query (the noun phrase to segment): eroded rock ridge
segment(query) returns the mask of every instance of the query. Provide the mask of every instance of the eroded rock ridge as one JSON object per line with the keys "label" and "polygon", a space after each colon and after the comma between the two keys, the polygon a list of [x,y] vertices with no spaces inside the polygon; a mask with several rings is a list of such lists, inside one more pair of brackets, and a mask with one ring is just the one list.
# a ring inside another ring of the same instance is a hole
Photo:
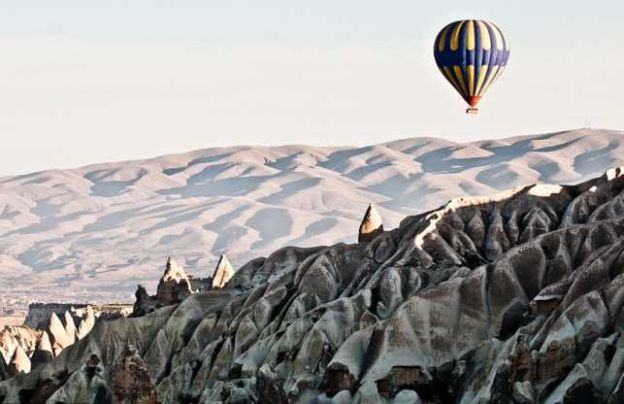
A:
{"label": "eroded rock ridge", "polygon": [[7,402],[44,402],[48,399],[131,402],[332,402],[527,403],[601,402],[619,403],[624,401],[624,254],[624,180],[618,168],[599,178],[573,186],[528,186],[488,197],[454,199],[440,209],[404,219],[398,228],[380,233],[366,243],[312,248],[286,247],[265,258],[248,261],[222,288],[193,293],[179,302],[137,317],[96,323],[92,331],[49,363],[0,383],[0,396]]}

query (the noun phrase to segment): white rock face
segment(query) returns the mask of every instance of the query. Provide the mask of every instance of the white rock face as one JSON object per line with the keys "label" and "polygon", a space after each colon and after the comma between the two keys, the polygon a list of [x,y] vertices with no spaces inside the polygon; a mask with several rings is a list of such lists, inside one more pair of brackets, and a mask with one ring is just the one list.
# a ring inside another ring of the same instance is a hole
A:
{"label": "white rock face", "polygon": [[222,288],[230,279],[234,275],[234,270],[227,257],[224,253],[220,257],[217,265],[214,272],[212,280],[212,288]]}
{"label": "white rock face", "polygon": [[80,340],[85,337],[93,327],[95,323],[95,315],[92,306],[88,306],[84,316],[81,320],[78,326],[77,331],[77,335]]}
{"label": "white rock face", "polygon": [[31,364],[30,360],[28,356],[19,344],[16,348],[12,358],[9,364],[9,373],[12,374],[22,373],[26,373],[30,372],[31,368]]}
{"label": "white rock face", "polygon": [[77,334],[77,329],[73,318],[70,312],[66,311],[63,316],[63,321],[65,325],[65,330],[68,336],[72,337],[76,338]]}
{"label": "white rock face", "polygon": [[48,327],[48,331],[50,335],[53,340],[53,350],[55,356],[59,354],[63,349],[71,345],[75,342],[75,335],[69,335],[65,327],[55,313],[51,313]]}
{"label": "white rock face", "polygon": [[51,345],[50,339],[47,332],[43,331],[41,336],[38,342],[36,349],[38,351],[53,353],[52,344]]}
{"label": "white rock face", "polygon": [[[69,293],[74,301],[90,300],[131,302],[137,282],[154,291],[158,279],[153,276],[154,266],[174,252],[189,275],[202,278],[224,250],[237,268],[256,256],[265,256],[286,245],[313,246],[353,240],[361,220],[362,208],[372,203],[383,217],[385,229],[395,228],[404,216],[428,211],[459,195],[490,195],[504,189],[538,183],[573,183],[603,174],[609,168],[624,165],[624,140],[621,132],[601,130],[576,130],[559,133],[461,144],[433,138],[414,138],[357,148],[301,146],[262,147],[248,146],[207,149],[137,161],[105,163],[67,170],[52,170],[0,179],[0,264],[5,292],[18,285],[43,301],[55,301]],[[610,170],[607,177],[615,179],[617,170]]]}
{"label": "white rock face", "polygon": [[4,357],[5,363],[9,363],[13,356],[15,350],[17,346],[17,342],[15,340],[9,333],[2,333],[0,341],[0,353]]}
{"label": "white rock face", "polygon": [[171,257],[169,257],[166,264],[166,268],[162,278],[160,279],[164,282],[172,282],[179,283],[184,281],[188,282],[188,278],[186,273],[182,267],[178,265],[176,261]]}

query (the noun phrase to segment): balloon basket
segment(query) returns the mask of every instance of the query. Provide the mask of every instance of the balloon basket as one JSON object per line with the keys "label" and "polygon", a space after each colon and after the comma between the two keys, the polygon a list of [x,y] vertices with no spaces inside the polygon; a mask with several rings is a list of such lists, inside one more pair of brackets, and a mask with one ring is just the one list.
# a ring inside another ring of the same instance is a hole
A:
{"label": "balloon basket", "polygon": [[478,108],[471,107],[471,108],[466,109],[466,114],[478,114]]}

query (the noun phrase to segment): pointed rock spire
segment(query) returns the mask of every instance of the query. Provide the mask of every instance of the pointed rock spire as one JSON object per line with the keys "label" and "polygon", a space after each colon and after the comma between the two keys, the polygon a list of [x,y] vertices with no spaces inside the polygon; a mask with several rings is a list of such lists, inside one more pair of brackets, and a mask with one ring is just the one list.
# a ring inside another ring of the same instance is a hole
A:
{"label": "pointed rock spire", "polygon": [[139,284],[135,293],[135,297],[138,302],[141,302],[149,298],[149,295],[146,289],[143,285]]}
{"label": "pointed rock spire", "polygon": [[151,313],[159,307],[158,300],[154,297],[150,296],[143,285],[138,285],[135,294],[136,299],[133,307],[132,316],[137,317],[145,315]]}
{"label": "pointed rock spire", "polygon": [[187,275],[182,267],[178,265],[173,257],[168,257],[167,259],[165,271],[161,279],[167,281],[177,281],[178,283],[184,280],[188,280]]}
{"label": "pointed rock spire", "polygon": [[372,240],[374,237],[383,232],[383,225],[381,217],[378,212],[372,204],[369,204],[361,223],[359,228],[358,243],[366,243]]}
{"label": "pointed rock spire", "polygon": [[52,346],[50,339],[47,332],[44,330],[38,342],[35,350],[31,358],[31,363],[33,368],[41,364],[46,363],[50,361],[54,358]]}
{"label": "pointed rock spire", "polygon": [[234,273],[234,270],[227,257],[224,253],[220,257],[212,278],[212,288],[223,288],[228,281],[230,280]]}
{"label": "pointed rock spire", "polygon": [[189,278],[182,267],[178,265],[172,257],[168,257],[165,271],[158,284],[156,297],[166,305],[178,303],[187,297],[192,294]]}
{"label": "pointed rock spire", "polygon": [[76,336],[69,336],[66,330],[56,313],[52,312],[50,315],[50,319],[48,325],[48,330],[53,340],[53,348],[55,356],[59,354],[61,350],[73,344]]}
{"label": "pointed rock spire", "polygon": [[31,364],[30,360],[25,352],[22,347],[18,345],[9,364],[9,374],[14,375],[22,372],[26,373],[30,372],[31,368]]}
{"label": "pointed rock spire", "polygon": [[86,312],[79,324],[77,330],[77,338],[80,339],[84,338],[91,330],[95,323],[95,316],[93,308],[89,305],[86,310]]}
{"label": "pointed rock spire", "polygon": [[2,335],[0,339],[0,353],[3,357],[6,363],[9,363],[14,353],[16,346],[18,345],[14,338],[11,336],[9,332],[1,332]]}
{"label": "pointed rock spire", "polygon": [[64,314],[64,319],[65,328],[66,332],[69,337],[74,339],[75,340],[71,343],[75,342],[76,337],[77,333],[77,330],[73,317],[69,311],[65,311]]}

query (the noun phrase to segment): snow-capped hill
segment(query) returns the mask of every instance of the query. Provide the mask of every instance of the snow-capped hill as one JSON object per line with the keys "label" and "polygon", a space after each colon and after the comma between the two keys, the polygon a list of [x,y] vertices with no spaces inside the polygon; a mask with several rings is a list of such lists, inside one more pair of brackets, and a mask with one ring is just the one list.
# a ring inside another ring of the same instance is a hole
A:
{"label": "snow-capped hill", "polygon": [[539,182],[552,183],[577,182],[599,174],[611,167],[624,164],[623,132],[603,130],[576,130],[558,133],[461,144],[434,138],[405,139],[364,147],[322,147],[297,145],[276,147],[245,146],[207,149],[137,161],[105,163],[67,170],[52,170],[0,179],[0,263],[5,285],[14,291],[59,296],[84,290],[85,295],[128,299],[137,282],[155,287],[164,257],[172,254],[191,275],[208,277],[221,254],[226,253],[236,268],[251,258],[267,254],[285,245],[313,246],[356,241],[362,216],[370,202],[376,206],[386,229],[394,228],[402,217],[432,209],[455,197],[463,195],[490,195],[500,190]]}

